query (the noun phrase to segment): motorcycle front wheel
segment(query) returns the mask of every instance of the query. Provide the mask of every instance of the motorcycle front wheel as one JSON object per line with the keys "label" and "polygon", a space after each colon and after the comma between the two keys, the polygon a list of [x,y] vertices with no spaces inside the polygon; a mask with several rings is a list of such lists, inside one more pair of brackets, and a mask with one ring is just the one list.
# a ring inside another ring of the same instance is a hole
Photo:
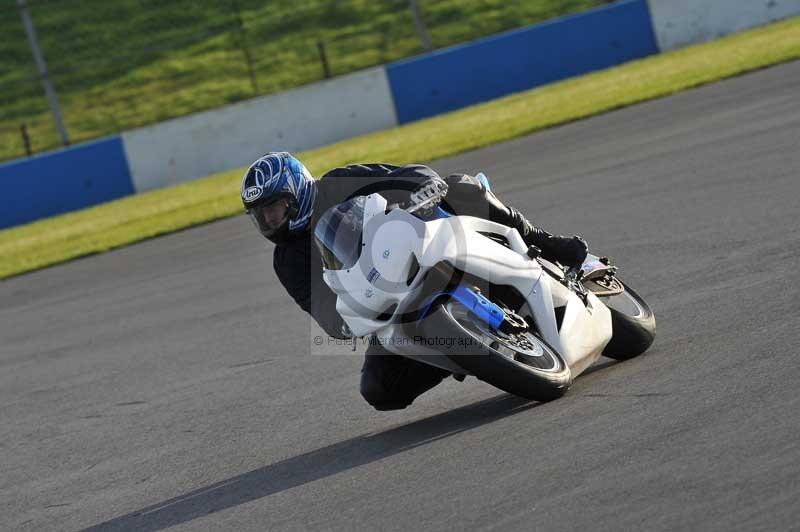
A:
{"label": "motorcycle front wheel", "polygon": [[565,394],[571,383],[571,372],[559,354],[538,336],[529,331],[517,333],[511,335],[495,330],[457,301],[447,300],[435,304],[427,316],[420,322],[419,327],[429,340],[434,339],[438,350],[464,369],[478,378],[506,392],[529,399],[540,401],[550,401]]}

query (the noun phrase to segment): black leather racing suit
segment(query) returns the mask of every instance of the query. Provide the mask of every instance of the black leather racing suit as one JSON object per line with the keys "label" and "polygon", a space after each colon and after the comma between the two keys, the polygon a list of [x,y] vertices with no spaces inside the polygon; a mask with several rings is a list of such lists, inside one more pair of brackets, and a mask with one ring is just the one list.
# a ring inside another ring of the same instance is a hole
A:
{"label": "black leather racing suit", "polygon": [[[275,247],[273,265],[279,280],[299,306],[313,317],[326,333],[334,337],[343,338],[343,321],[335,310],[336,296],[325,284],[322,277],[322,261],[313,239],[313,231],[320,216],[329,208],[355,196],[379,192],[386,198],[389,204],[406,201],[411,192],[421,184],[438,175],[433,169],[422,165],[395,166],[386,164],[360,164],[333,169],[319,180],[309,230],[292,241]],[[379,345],[373,343],[367,348],[361,374],[361,394],[375,409],[384,410],[405,408],[418,396],[441,382],[449,373],[440,369],[392,354]],[[453,213],[484,218],[518,228],[527,242],[530,238],[546,252],[546,243],[553,239],[552,235],[532,226],[515,210],[504,205],[474,177],[464,174],[455,174],[444,178],[449,187],[443,206]]]}

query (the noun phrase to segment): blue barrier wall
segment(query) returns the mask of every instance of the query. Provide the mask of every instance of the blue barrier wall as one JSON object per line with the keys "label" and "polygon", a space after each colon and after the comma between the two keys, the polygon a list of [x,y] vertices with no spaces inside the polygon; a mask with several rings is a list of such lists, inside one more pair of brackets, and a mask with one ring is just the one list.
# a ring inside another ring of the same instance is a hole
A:
{"label": "blue barrier wall", "polygon": [[569,77],[608,67],[658,52],[650,15],[646,0],[627,0],[587,12],[439,51],[422,57],[398,62],[387,66],[388,74],[399,123],[405,123],[467,106]]}
{"label": "blue barrier wall", "polygon": [[121,137],[113,137],[0,165],[0,229],[32,221],[41,218],[82,208],[134,193],[127,161],[124,154]]}

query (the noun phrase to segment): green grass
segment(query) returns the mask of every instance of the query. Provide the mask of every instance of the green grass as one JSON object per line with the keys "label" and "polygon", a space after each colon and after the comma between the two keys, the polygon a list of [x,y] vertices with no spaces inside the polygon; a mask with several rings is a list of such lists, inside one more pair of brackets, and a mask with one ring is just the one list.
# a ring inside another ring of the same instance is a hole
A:
{"label": "green grass", "polygon": [[[169,0],[27,0],[72,143],[87,140],[319,80],[323,75],[316,43],[323,40],[333,76],[403,58],[422,52],[406,0]],[[0,9],[0,160],[25,155],[18,126],[27,124],[34,152],[58,146],[58,138],[33,65],[31,54],[14,1],[9,0]],[[605,0],[418,0],[434,47],[442,47],[601,5]],[[244,48],[253,59],[257,90],[252,86],[245,61]],[[244,28],[244,41],[241,37],[234,4],[239,6]]]}
{"label": "green grass", "polygon": [[[558,124],[579,119],[775,64],[800,58],[800,21],[799,17],[708,43],[656,56],[585,76],[568,80],[404,126],[353,139],[299,154],[315,175],[335,166],[358,161],[384,161],[398,163],[432,160],[503,141]],[[0,278],[58,263],[72,258],[103,251],[190,226],[242,213],[239,195],[240,169],[218,174],[190,183],[128,197],[120,200],[0,232]]]}

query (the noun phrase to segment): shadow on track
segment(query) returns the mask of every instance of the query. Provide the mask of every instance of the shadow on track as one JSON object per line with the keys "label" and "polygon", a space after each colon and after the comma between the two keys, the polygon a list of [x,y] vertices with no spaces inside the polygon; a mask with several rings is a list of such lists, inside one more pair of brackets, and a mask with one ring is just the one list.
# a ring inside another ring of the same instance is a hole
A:
{"label": "shadow on track", "polygon": [[616,365],[620,363],[619,361],[611,359],[602,358],[596,362],[585,370],[579,377],[584,377],[596,372],[601,371]]}
{"label": "shadow on track", "polygon": [[509,395],[501,395],[378,433],[363,435],[269,465],[87,528],[81,532],[103,532],[127,530],[156,531],[177,525],[214,512],[230,508],[376,461],[528,410],[540,404]]}

